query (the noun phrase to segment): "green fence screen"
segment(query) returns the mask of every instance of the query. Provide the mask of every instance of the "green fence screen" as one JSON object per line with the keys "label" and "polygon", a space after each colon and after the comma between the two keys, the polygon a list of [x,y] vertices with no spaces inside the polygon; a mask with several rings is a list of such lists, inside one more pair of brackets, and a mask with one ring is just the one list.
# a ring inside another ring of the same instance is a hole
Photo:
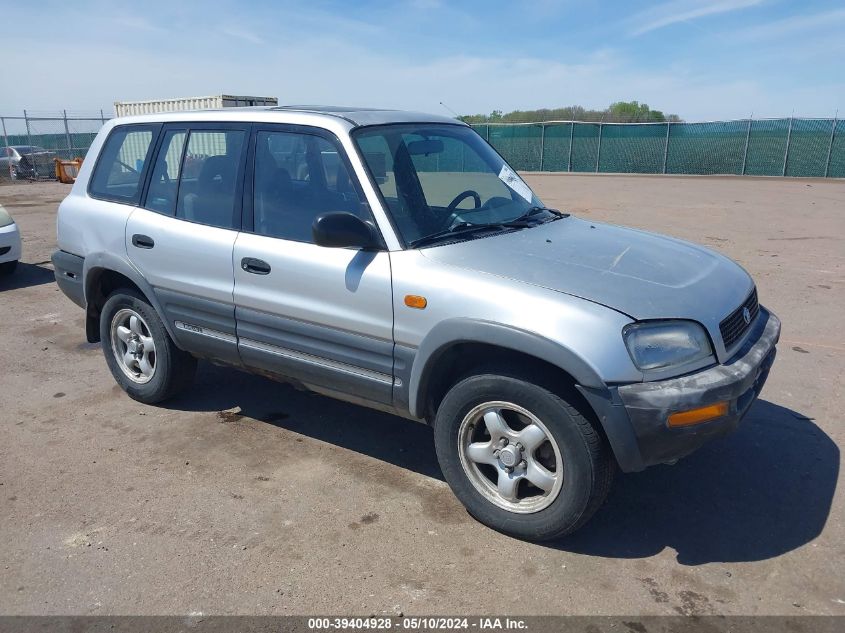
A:
{"label": "green fence screen", "polygon": [[[784,118],[711,122],[619,124],[613,123],[557,122],[518,124],[481,124],[472,126],[495,147],[515,169],[523,171],[715,175],[754,175],[845,178],[845,120],[806,118]],[[93,117],[69,116],[35,117],[0,116],[0,145],[36,145],[53,151],[61,158],[84,157],[98,130],[108,118],[102,113]],[[438,169],[472,170],[471,157],[450,150],[437,157]]]}
{"label": "green fence screen", "polygon": [[694,123],[656,123],[634,124],[559,122],[521,124],[481,124],[472,126],[493,145],[516,170],[526,171],[718,175],[755,175],[844,178],[845,171],[845,122],[833,119],[810,119],[786,118]]}

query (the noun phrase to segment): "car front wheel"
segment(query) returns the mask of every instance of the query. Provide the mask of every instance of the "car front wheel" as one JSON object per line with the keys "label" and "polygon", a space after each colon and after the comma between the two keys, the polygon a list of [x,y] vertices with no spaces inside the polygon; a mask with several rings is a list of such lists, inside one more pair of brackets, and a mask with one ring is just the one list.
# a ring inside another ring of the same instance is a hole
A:
{"label": "car front wheel", "polygon": [[482,373],[460,381],[447,393],[438,410],[435,422],[435,446],[443,474],[457,496],[475,518],[493,528],[520,538],[535,540],[548,540],[569,534],[584,524],[602,504],[610,488],[615,468],[615,462],[601,433],[581,411],[552,391],[517,377]]}
{"label": "car front wheel", "polygon": [[100,331],[103,350],[108,366],[116,381],[130,397],[144,403],[153,404],[173,397],[191,384],[196,370],[196,359],[175,346],[154,308],[138,293],[130,289],[119,289],[109,296],[100,315]]}

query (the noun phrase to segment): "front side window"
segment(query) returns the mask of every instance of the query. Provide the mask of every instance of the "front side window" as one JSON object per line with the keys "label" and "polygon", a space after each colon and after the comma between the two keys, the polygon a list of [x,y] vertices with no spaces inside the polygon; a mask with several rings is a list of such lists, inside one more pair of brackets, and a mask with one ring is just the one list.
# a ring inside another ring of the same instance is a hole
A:
{"label": "front side window", "polygon": [[377,183],[384,199],[405,242],[411,244],[435,234],[470,225],[495,225],[513,221],[535,210],[545,219],[542,204],[525,183],[483,139],[469,127],[459,125],[403,124],[359,128],[353,135],[373,180]]}
{"label": "front side window", "polygon": [[364,210],[341,150],[332,142],[323,137],[305,133],[259,131],[256,140],[254,190],[254,230],[257,234],[303,242],[312,242],[312,225],[318,215],[327,212],[347,211],[369,220],[369,213]]}
{"label": "front side window", "polygon": [[113,130],[104,144],[94,170],[89,188],[90,193],[95,197],[105,199],[137,204],[140,194],[142,173],[152,147],[152,143],[157,126],[118,126]]}
{"label": "front side window", "polygon": [[[240,130],[193,130],[189,133],[180,169],[176,207],[176,217],[199,223],[222,228],[234,228],[240,226],[240,219],[236,217],[236,193],[242,154],[245,144],[246,131]],[[168,179],[170,176],[170,156],[175,156],[178,150],[169,148],[166,156]],[[180,144],[178,133],[174,133],[170,144]],[[163,170],[160,178],[164,181]],[[165,196],[165,203],[170,204]]]}

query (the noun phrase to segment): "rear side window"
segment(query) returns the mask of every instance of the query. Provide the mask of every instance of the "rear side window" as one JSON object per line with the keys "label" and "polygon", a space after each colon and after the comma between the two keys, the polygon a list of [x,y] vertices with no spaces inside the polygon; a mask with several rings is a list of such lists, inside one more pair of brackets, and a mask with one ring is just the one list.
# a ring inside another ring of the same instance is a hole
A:
{"label": "rear side window", "polygon": [[[177,193],[176,217],[194,222],[224,228],[237,228],[240,224],[240,218],[235,218],[235,201],[241,160],[245,145],[246,132],[242,130],[192,130],[189,135],[182,162]],[[174,142],[179,142],[174,135]]]}
{"label": "rear side window", "polygon": [[89,187],[89,192],[93,197],[133,204],[137,204],[139,200],[144,168],[150,156],[154,139],[158,130],[158,126],[119,126],[112,131],[101,150]]}
{"label": "rear side window", "polygon": [[178,190],[179,174],[183,151],[187,134],[186,130],[168,130],[165,134],[152,169],[150,183],[146,199],[146,208],[167,215],[171,215],[175,213]]}

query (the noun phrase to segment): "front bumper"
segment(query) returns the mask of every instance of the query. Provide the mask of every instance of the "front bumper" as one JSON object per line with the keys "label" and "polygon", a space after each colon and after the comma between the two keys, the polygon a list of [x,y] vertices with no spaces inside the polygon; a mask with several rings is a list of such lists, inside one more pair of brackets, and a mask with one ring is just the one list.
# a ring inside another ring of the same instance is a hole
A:
{"label": "front bumper", "polygon": [[[624,385],[613,389],[612,400],[616,406],[611,407],[618,428],[622,416],[626,417],[634,434],[629,441],[613,446],[622,471],[637,471],[651,465],[673,461],[691,453],[710,440],[727,434],[734,430],[760,393],[775,358],[781,328],[780,319],[761,306],[759,315],[746,341],[729,362],[711,368],[674,379]],[[667,425],[670,414],[721,402],[728,401],[729,406],[727,415],[706,422],[686,427],[671,428]]]}
{"label": "front bumper", "polygon": [[15,222],[0,228],[0,263],[15,261],[19,260],[21,256],[21,240],[19,230]]}

